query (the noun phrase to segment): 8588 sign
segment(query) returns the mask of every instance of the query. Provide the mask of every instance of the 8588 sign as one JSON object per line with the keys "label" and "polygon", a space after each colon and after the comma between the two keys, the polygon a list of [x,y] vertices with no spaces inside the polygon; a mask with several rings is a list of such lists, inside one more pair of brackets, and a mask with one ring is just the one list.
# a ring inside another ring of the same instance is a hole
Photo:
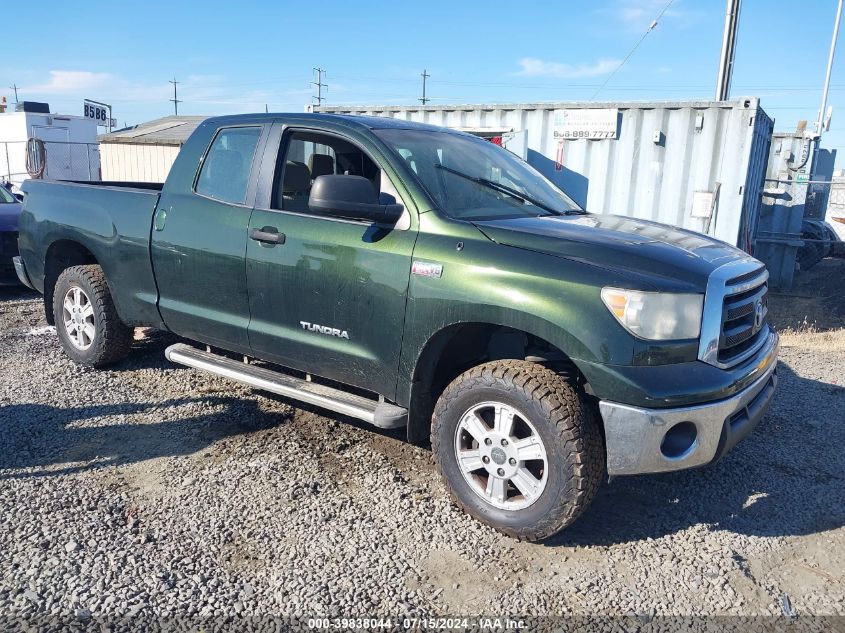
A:
{"label": "8588 sign", "polygon": [[98,125],[104,126],[108,126],[108,112],[106,108],[86,101],[84,104],[84,117],[87,118],[94,119]]}

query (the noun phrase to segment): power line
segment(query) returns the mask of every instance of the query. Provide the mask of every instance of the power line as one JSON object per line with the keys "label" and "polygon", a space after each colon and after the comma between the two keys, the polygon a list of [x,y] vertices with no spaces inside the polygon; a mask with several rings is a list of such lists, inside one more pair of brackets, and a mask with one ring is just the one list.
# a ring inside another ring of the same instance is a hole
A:
{"label": "power line", "polygon": [[173,99],[169,100],[174,104],[174,115],[178,116],[178,103],[183,102],[177,98],[177,84],[181,82],[178,82],[174,76],[174,80],[167,82],[173,84]]}
{"label": "power line", "polygon": [[425,68],[421,74],[422,80],[422,96],[419,100],[422,105],[426,105],[426,103],[431,100],[426,98],[426,80],[430,77]]}
{"label": "power line", "polygon": [[322,76],[326,71],[319,67],[317,67],[312,69],[316,74],[317,78],[317,82],[310,82],[317,89],[317,94],[312,96],[312,100],[316,100],[318,107],[322,105],[322,104],[325,99],[322,95],[322,88],[328,88],[327,84],[322,83]]}
{"label": "power line", "polygon": [[591,99],[595,99],[598,94],[609,82],[613,77],[624,65],[630,58],[648,35],[658,24],[659,21],[669,8],[673,4],[675,0],[669,0],[638,41],[627,55],[622,61],[611,73],[591,97]]}

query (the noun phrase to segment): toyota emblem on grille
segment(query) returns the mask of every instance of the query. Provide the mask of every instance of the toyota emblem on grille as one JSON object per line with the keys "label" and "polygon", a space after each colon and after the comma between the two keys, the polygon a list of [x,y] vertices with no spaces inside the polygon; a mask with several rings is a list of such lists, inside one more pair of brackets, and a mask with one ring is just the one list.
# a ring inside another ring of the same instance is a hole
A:
{"label": "toyota emblem on grille", "polygon": [[760,329],[762,327],[764,316],[764,307],[762,301],[758,300],[755,305],[754,318],[754,327],[755,331]]}

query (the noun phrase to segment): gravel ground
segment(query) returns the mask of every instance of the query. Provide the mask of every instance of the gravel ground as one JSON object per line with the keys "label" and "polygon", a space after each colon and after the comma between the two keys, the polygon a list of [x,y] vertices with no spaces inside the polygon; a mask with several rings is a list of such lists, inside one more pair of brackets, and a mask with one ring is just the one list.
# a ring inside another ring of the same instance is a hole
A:
{"label": "gravel ground", "polygon": [[[110,371],[82,371],[61,353],[54,331],[45,326],[36,295],[0,288],[0,613],[16,616],[47,613],[75,616],[152,614],[156,616],[478,614],[845,614],[845,388],[845,332],[837,322],[796,329],[786,337],[780,364],[781,385],[769,414],[751,437],[714,466],[688,472],[618,479],[603,487],[591,509],[574,527],[541,546],[515,542],[466,517],[450,503],[427,451],[355,422],[321,414],[164,361],[163,352],[171,337],[140,331],[133,356]],[[780,327],[801,325],[804,316],[792,297],[773,297],[773,313]],[[822,262],[827,276],[845,277],[845,261]]]}

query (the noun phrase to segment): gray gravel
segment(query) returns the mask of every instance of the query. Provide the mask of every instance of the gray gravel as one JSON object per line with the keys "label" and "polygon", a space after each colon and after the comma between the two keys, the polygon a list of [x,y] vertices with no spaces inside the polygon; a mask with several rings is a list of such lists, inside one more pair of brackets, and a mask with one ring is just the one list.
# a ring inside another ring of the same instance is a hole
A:
{"label": "gray gravel", "polygon": [[82,371],[63,355],[34,295],[0,289],[0,614],[54,613],[86,620],[94,616],[151,613],[157,616],[436,614],[781,614],[786,606],[797,614],[845,614],[845,445],[843,373],[845,350],[803,346],[799,335],[781,354],[781,386],[771,411],[756,432],[717,465],[692,472],[619,479],[602,489],[591,510],[570,530],[541,546],[515,542],[473,521],[451,505],[428,452],[354,422],[328,417],[164,361],[163,349],[172,339],[157,332],[141,337],[131,358],[109,371]]}

